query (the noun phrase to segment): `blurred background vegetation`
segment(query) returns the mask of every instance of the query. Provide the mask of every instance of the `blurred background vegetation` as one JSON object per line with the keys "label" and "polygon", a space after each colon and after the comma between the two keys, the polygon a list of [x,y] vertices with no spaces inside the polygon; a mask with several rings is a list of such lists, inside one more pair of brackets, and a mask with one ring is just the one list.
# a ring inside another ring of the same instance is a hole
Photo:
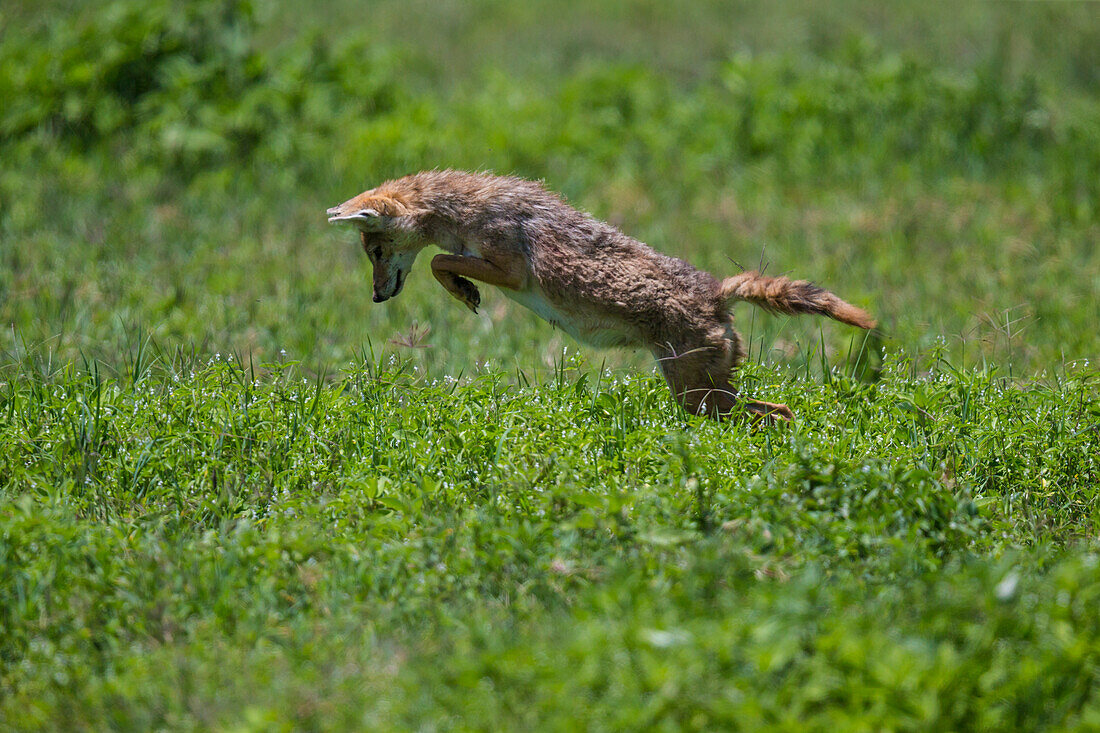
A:
{"label": "blurred background vegetation", "polygon": [[[323,209],[389,177],[427,168],[458,167],[541,178],[575,203],[652,245],[722,275],[756,265],[817,280],[881,317],[893,348],[916,354],[945,340],[948,357],[960,364],[1001,363],[1031,373],[1094,356],[1100,203],[1100,12],[1093,3],[934,3],[562,2],[330,2],[303,12],[296,3],[52,3],[7,5],[0,16],[0,347],[13,359],[28,351],[114,362],[139,339],[195,351],[251,353],[262,360],[283,353],[319,368],[401,339],[414,322],[431,327],[427,349],[408,350],[428,367],[453,373],[485,359],[539,369],[559,356],[568,339],[495,294],[476,320],[438,289],[421,261],[402,298],[380,307],[369,302],[369,266],[349,233],[326,227]],[[754,358],[806,365],[820,342],[832,353],[845,353],[855,336],[841,326],[760,316],[741,306],[740,325],[754,336]],[[609,365],[629,363],[632,356],[608,353]]]}

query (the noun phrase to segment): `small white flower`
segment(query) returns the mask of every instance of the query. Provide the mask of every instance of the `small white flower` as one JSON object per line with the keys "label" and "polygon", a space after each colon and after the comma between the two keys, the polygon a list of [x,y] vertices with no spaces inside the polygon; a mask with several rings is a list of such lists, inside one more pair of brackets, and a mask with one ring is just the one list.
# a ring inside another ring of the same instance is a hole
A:
{"label": "small white flower", "polygon": [[996,585],[994,593],[998,600],[1003,601],[1008,601],[1012,599],[1015,594],[1019,580],[1019,576],[1015,571],[1011,571]]}

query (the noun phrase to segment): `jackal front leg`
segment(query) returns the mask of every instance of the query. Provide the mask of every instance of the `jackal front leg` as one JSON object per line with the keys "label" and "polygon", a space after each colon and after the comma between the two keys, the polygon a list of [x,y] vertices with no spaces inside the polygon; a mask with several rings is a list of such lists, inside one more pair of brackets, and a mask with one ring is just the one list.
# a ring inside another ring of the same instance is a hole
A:
{"label": "jackal front leg", "polygon": [[504,268],[485,259],[457,255],[439,254],[432,259],[431,266],[433,275],[448,292],[475,313],[480,302],[480,294],[476,285],[468,277],[491,285],[519,290],[523,284],[523,274],[514,267]]}

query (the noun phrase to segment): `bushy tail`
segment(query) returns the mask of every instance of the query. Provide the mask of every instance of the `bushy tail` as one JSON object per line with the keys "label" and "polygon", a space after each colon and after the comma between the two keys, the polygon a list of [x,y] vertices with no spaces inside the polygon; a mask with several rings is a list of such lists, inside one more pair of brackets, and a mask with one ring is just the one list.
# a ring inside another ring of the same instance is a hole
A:
{"label": "bushy tail", "polygon": [[785,277],[767,277],[753,271],[747,271],[738,275],[724,279],[719,286],[720,295],[725,300],[742,300],[750,302],[769,311],[794,315],[806,313],[826,316],[845,323],[865,329],[872,329],[877,324],[866,312],[842,300],[834,294],[807,281],[801,280],[791,280]]}

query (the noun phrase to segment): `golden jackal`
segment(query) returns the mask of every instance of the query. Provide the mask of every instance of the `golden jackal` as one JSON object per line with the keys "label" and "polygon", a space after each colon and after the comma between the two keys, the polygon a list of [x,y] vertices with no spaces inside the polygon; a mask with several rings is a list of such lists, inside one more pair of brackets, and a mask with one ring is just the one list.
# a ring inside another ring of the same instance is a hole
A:
{"label": "golden jackal", "polygon": [[573,208],[538,183],[516,178],[454,171],[427,171],[386,182],[326,211],[329,222],[354,224],[373,266],[373,300],[380,303],[398,294],[420,249],[433,243],[449,253],[436,255],[430,263],[434,277],[454,297],[476,312],[481,296],[473,280],[502,288],[503,293],[580,341],[599,346],[644,346],[654,354],[675,398],[687,411],[720,419],[739,408],[759,416],[794,417],[785,405],[741,400],[730,383],[731,373],[746,355],[729,313],[729,301],[746,300],[775,313],[817,313],[867,330],[875,325],[867,313],[809,282],[745,272],[720,281],[684,261],[658,253],[607,224]]}

